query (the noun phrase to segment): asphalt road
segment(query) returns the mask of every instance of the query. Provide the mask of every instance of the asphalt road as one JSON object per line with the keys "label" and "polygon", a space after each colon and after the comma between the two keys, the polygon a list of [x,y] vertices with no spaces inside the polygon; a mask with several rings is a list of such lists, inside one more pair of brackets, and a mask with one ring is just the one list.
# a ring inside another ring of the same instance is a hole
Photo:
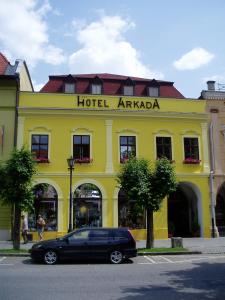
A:
{"label": "asphalt road", "polygon": [[33,264],[29,258],[0,257],[0,299],[5,300],[65,300],[69,299],[90,300],[106,300],[111,299],[130,300],[161,299],[172,300],[218,299],[225,300],[225,255],[179,255],[177,256],[154,256],[138,257],[127,262],[121,265],[112,265],[104,263],[86,263],[80,264],[72,262],[49,266],[41,264]]}

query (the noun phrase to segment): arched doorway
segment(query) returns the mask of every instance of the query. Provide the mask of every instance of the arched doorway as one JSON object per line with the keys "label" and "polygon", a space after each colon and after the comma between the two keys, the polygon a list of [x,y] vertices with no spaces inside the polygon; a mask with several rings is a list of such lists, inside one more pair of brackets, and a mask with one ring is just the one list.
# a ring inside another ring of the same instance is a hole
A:
{"label": "arched doorway", "polygon": [[200,221],[198,215],[198,200],[199,202],[198,196],[191,183],[181,182],[178,186],[176,191],[171,194],[168,199],[168,233],[169,237],[173,236],[190,237],[196,236],[200,236]]}
{"label": "arched doorway", "polygon": [[29,213],[28,220],[29,230],[32,231],[36,231],[37,225],[36,227],[36,222],[39,214],[40,215],[44,218],[46,224],[45,229],[45,231],[57,231],[58,223],[57,217],[58,213],[58,197],[57,193],[55,189],[52,185],[44,183],[40,183],[42,184],[37,184],[34,188],[34,193],[35,197],[34,204],[34,208],[33,212]]}
{"label": "arched doorway", "polygon": [[121,188],[118,195],[118,225],[121,227],[128,227],[132,229],[141,229],[146,228],[146,222],[145,213],[144,209],[138,206],[137,205],[135,200],[128,200],[128,199],[125,193]]}
{"label": "arched doorway", "polygon": [[218,229],[219,235],[220,236],[225,236],[225,181],[219,188],[217,193],[216,200],[216,206],[215,210],[216,214],[216,224]]}
{"label": "arched doorway", "polygon": [[91,183],[86,183],[79,186],[75,191],[74,196],[73,219],[73,228],[90,227],[102,227],[102,196],[101,192],[97,186]]}

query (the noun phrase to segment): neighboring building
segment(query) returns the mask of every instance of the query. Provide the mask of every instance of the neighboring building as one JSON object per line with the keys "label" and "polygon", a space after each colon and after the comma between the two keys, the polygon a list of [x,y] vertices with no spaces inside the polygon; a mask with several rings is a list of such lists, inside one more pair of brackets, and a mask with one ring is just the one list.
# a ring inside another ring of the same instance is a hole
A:
{"label": "neighboring building", "polygon": [[[29,74],[25,62],[18,60],[15,63],[15,65],[11,65],[4,55],[0,53],[0,162],[8,159],[11,152],[16,145],[17,135],[17,109],[19,98],[19,90],[29,91],[33,91],[33,89]],[[0,240],[10,239],[11,217],[11,208],[8,206],[2,206],[0,202]]]}
{"label": "neighboring building", "polygon": [[[153,161],[162,156],[166,156],[174,164],[179,184],[177,191],[164,201],[161,210],[154,214],[154,222],[155,238],[159,239],[166,238],[170,235],[183,236],[194,236],[199,234],[203,237],[210,237],[211,218],[210,213],[210,201],[208,181],[209,175],[209,162],[207,128],[208,117],[205,108],[205,101],[185,99],[171,82],[152,80],[108,74],[93,74],[87,75],[51,76],[48,82],[39,93],[25,92],[20,93],[18,140],[17,146],[28,145],[35,154],[38,162],[38,173],[35,178],[36,196],[34,213],[29,215],[29,226],[36,240],[36,218],[39,213],[43,215],[47,224],[45,238],[60,236],[68,231],[69,216],[70,182],[67,159],[72,156],[76,159],[72,179],[73,207],[73,227],[94,226],[129,226],[137,239],[146,238],[146,228],[144,212],[135,206],[135,199],[128,201],[125,194],[118,187],[116,177],[121,165],[132,155]],[[200,234],[198,230],[198,223],[200,227]]]}
{"label": "neighboring building", "polygon": [[211,203],[212,217],[214,221],[215,232],[217,236],[225,236],[225,158],[224,160],[225,154],[225,85],[218,85],[218,89],[216,91],[215,85],[215,81],[208,81],[207,84],[208,89],[201,92],[200,99],[206,99],[206,109],[210,116],[210,120],[211,122],[209,130],[210,136],[211,169],[211,174],[210,178],[211,184]]}

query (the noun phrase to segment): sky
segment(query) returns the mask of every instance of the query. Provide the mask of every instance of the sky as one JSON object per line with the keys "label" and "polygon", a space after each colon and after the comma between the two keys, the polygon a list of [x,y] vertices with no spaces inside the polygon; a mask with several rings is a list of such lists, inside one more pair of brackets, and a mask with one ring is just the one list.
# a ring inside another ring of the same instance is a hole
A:
{"label": "sky", "polygon": [[202,90],[207,89],[206,80],[216,80],[216,88],[220,88],[218,84],[225,84],[225,0],[190,0],[186,1],[178,0],[112,0],[0,0],[0,50],[13,65],[16,59],[25,60],[29,70],[34,87],[37,91],[47,82],[50,75],[60,75],[94,73],[108,73],[170,81],[174,82],[174,86],[187,98],[198,98]]}

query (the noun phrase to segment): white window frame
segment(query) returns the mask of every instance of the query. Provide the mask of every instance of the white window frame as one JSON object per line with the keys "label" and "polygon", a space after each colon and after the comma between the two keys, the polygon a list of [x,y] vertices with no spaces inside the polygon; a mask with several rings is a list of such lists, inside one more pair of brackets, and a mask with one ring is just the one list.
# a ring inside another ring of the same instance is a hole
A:
{"label": "white window frame", "polygon": [[159,87],[149,87],[148,89],[149,97],[159,97]]}
{"label": "white window frame", "polygon": [[102,93],[102,84],[92,84],[91,87],[91,93],[97,95],[101,95]]}
{"label": "white window frame", "polygon": [[133,96],[134,94],[134,86],[130,85],[125,85],[123,89],[124,94],[123,92],[123,94],[126,96]]}
{"label": "white window frame", "polygon": [[65,83],[64,89],[65,93],[71,94],[75,93],[75,83]]}
{"label": "white window frame", "polygon": [[51,160],[50,156],[51,150],[51,134],[48,132],[47,132],[31,131],[29,135],[29,148],[31,152],[32,142],[32,135],[48,135],[48,158],[49,162]]}
{"label": "white window frame", "polygon": [[174,158],[174,150],[173,143],[174,145],[173,140],[173,136],[166,134],[156,134],[155,137],[154,142],[155,146],[154,144],[155,148],[155,160],[157,160],[157,145],[156,141],[157,137],[169,137],[171,140],[171,154],[172,158],[171,159],[173,162]]}
{"label": "white window frame", "polygon": [[120,137],[126,136],[130,136],[135,137],[136,145],[136,158],[138,158],[138,135],[133,133],[129,133],[123,132],[119,134],[118,137],[118,160],[119,164],[121,163],[120,160]]}

